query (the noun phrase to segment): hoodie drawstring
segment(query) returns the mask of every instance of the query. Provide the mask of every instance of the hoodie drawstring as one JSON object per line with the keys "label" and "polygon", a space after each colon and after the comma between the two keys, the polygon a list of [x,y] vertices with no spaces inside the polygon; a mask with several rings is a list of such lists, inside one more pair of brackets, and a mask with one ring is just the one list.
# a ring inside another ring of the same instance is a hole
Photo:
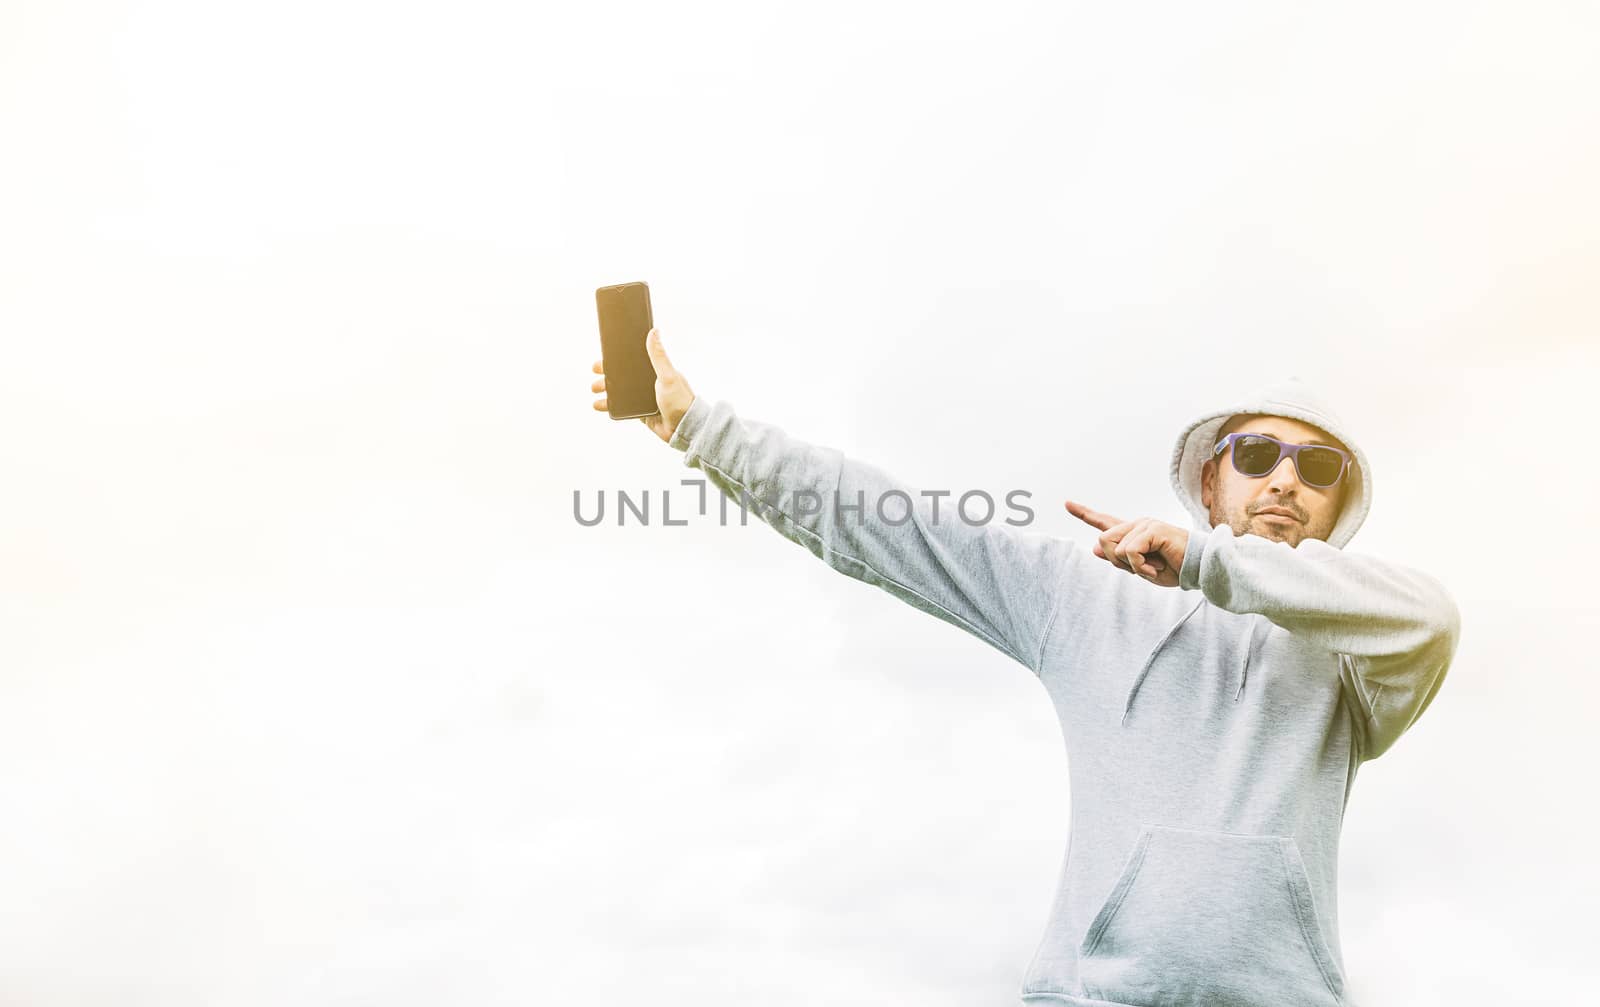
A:
{"label": "hoodie drawstring", "polygon": [[1248,626],[1243,645],[1243,655],[1239,686],[1233,701],[1238,702],[1244,690],[1255,639],[1256,621],[1252,618],[1247,618]]}
{"label": "hoodie drawstring", "polygon": [[[1124,726],[1137,693],[1145,680],[1156,656],[1178,630],[1204,603],[1203,598],[1192,607],[1174,624],[1149,653],[1138,675],[1129,690],[1121,722]],[[1238,702],[1242,696],[1248,677],[1248,672],[1255,644],[1257,623],[1253,617],[1247,620],[1247,628],[1241,646],[1242,657],[1239,684],[1234,696],[1234,701]]]}
{"label": "hoodie drawstring", "polygon": [[1125,726],[1127,717],[1137,693],[1150,669],[1156,656],[1177,631],[1206,601],[1203,596],[1173,625],[1149,653],[1138,675],[1129,690],[1121,723]]}

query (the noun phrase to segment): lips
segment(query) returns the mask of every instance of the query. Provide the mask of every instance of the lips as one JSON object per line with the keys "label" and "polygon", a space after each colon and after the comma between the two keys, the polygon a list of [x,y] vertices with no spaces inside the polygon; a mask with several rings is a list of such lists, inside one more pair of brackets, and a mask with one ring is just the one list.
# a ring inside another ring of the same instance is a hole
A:
{"label": "lips", "polygon": [[1277,507],[1268,507],[1256,511],[1257,515],[1272,515],[1290,518],[1298,522],[1301,520],[1297,515],[1285,509]]}

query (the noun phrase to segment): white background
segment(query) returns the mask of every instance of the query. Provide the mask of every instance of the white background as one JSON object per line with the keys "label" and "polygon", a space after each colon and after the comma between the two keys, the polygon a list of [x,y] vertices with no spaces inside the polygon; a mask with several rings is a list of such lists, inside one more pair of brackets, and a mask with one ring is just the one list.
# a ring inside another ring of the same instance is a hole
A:
{"label": "white background", "polygon": [[1041,530],[1091,541],[1059,507],[1068,495],[1114,514],[1186,521],[1165,480],[1171,442],[1186,419],[1291,373],[1332,397],[1372,456],[1376,509],[1351,547],[1429,570],[1452,588],[1464,616],[1457,664],[1424,720],[1359,778],[1345,824],[1339,900],[1351,994],[1366,1007],[1533,1002],[1593,987],[1595,642],[1595,396],[1600,249],[1600,16],[1580,3],[1106,4],[84,3],[5,0],[0,33],[0,1003],[30,1005],[1012,1004],[1043,927],[1069,827],[1065,750],[1046,694],[1030,673],[971,637],[834,572],[765,526],[579,527],[572,492],[662,490],[696,474],[641,427],[591,410],[595,286],[646,279],[667,347],[696,390],[925,486],[1030,490]]}

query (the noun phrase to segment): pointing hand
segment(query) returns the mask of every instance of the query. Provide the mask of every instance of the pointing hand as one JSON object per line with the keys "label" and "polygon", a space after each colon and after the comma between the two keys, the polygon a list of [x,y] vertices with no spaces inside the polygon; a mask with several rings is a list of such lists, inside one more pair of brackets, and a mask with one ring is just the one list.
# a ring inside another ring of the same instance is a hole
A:
{"label": "pointing hand", "polygon": [[1188,531],[1149,517],[1125,522],[1069,500],[1064,505],[1070,514],[1102,532],[1094,549],[1094,555],[1159,586],[1176,587],[1188,541]]}

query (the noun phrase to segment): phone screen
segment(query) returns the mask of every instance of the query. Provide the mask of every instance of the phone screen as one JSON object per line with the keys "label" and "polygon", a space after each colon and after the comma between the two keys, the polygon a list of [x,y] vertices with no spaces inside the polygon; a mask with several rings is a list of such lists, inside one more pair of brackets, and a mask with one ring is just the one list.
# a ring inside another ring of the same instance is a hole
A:
{"label": "phone screen", "polygon": [[654,389],[656,374],[645,346],[645,338],[653,324],[648,286],[641,281],[598,288],[596,292],[608,413],[615,420],[653,415],[658,412]]}

